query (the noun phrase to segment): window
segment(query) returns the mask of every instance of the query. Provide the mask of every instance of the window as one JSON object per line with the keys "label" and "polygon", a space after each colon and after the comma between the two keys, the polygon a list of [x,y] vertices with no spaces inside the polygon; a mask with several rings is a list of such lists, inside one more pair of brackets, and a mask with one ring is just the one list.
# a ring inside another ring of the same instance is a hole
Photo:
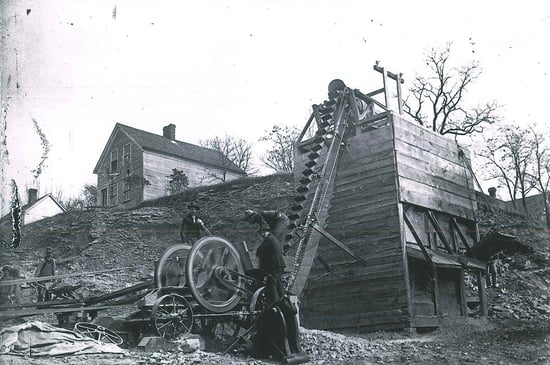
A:
{"label": "window", "polygon": [[110,191],[110,206],[114,206],[118,204],[118,183],[113,183],[115,184],[110,185],[109,189]]}
{"label": "window", "polygon": [[123,164],[124,166],[128,166],[130,164],[131,160],[131,147],[130,143],[123,145]]}
{"label": "window", "polygon": [[123,198],[122,196],[123,202],[130,200],[130,185],[128,181],[124,181],[126,182],[123,182]]}
{"label": "window", "polygon": [[103,207],[109,206],[108,205],[107,199],[108,200],[107,188],[105,188],[101,190],[101,198],[100,205]]}
{"label": "window", "polygon": [[114,173],[117,172],[118,168],[118,149],[114,149],[116,150],[111,151],[110,171],[110,173]]}

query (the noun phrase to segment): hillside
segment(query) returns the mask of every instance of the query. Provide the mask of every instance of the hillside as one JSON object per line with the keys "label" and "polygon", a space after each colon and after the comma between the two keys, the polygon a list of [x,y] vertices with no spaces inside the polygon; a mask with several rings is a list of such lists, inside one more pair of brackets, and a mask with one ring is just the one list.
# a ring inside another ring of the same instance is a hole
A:
{"label": "hillside", "polygon": [[16,250],[6,250],[0,258],[0,267],[7,264],[19,266],[22,277],[33,277],[36,266],[47,247],[51,247],[57,260],[59,273],[70,273],[127,267],[136,267],[116,274],[110,273],[101,275],[105,280],[91,280],[84,277],[84,282],[92,292],[116,289],[143,281],[152,275],[155,262],[165,248],[180,242],[179,231],[182,217],[191,201],[198,203],[201,207],[201,213],[211,231],[232,241],[247,241],[252,248],[260,241],[253,227],[241,221],[245,209],[287,209],[293,197],[292,174],[283,174],[264,177],[240,179],[228,183],[191,189],[184,193],[147,202],[137,209],[122,211],[115,211],[107,209],[94,209],[78,212],[69,212],[36,222],[24,227],[22,234],[22,245]]}

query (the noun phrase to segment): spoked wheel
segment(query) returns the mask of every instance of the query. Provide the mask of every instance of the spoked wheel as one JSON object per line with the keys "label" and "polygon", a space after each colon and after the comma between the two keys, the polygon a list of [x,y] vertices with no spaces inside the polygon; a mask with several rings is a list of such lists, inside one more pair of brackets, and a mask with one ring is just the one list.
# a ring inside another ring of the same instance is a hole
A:
{"label": "spoked wheel", "polygon": [[74,327],[74,331],[102,343],[109,343],[117,345],[121,345],[123,342],[123,340],[118,334],[111,330],[102,326],[91,323],[83,322],[77,322]]}
{"label": "spoked wheel", "polygon": [[224,313],[234,308],[240,302],[242,289],[244,288],[245,282],[243,278],[243,269],[239,254],[235,247],[229,242],[221,237],[213,236],[209,236],[199,239],[193,246],[189,254],[186,267],[186,278],[188,286],[191,290],[194,297],[201,306],[214,313]]}
{"label": "spoked wheel", "polygon": [[158,263],[155,269],[155,283],[157,288],[172,286],[180,287],[185,285],[185,267],[188,255],[191,249],[191,246],[186,244],[177,244],[167,248],[162,254]]}
{"label": "spoked wheel", "polygon": [[191,306],[185,298],[179,295],[173,294],[167,294],[157,299],[153,306],[151,314],[151,318],[153,326],[157,334],[162,337],[169,340],[175,339],[179,337],[185,337],[190,334],[193,326],[193,314]]}

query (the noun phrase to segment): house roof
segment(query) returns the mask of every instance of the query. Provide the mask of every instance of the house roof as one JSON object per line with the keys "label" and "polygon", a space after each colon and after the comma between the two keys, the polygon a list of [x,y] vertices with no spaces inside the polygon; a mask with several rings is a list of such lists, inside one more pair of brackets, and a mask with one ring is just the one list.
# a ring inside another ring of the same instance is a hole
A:
{"label": "house roof", "polygon": [[[66,212],[66,210],[57,200],[54,196],[50,194],[46,194],[38,199],[32,203],[28,203],[22,206],[21,207],[21,213],[23,214],[28,210],[43,201],[49,198],[50,199],[64,212]],[[11,220],[11,212],[1,217],[0,222],[4,222],[8,220]]]}
{"label": "house roof", "polygon": [[23,212],[34,206],[48,198],[50,198],[55,204],[59,206],[62,211],[65,212],[66,210],[55,198],[52,194],[46,194],[32,203],[31,204],[27,204],[21,207],[22,212]]}
{"label": "house roof", "polygon": [[[142,149],[156,152],[202,163],[238,173],[245,174],[245,172],[219,152],[212,149],[176,140],[171,140],[163,136],[148,132],[125,125],[117,123],[111,135],[109,142],[118,130],[124,133]],[[98,171],[100,164],[106,153],[108,142],[106,147],[94,170],[94,174]]]}

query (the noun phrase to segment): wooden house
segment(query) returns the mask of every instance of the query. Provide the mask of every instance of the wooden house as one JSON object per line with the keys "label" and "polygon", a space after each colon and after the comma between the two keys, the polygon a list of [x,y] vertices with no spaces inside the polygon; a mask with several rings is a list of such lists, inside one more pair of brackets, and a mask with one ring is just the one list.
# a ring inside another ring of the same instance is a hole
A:
{"label": "wooden house", "polygon": [[[47,194],[39,198],[37,189],[32,188],[27,190],[28,196],[27,203],[21,207],[21,220],[22,226],[45,218],[54,216],[66,212],[65,208],[50,194]],[[11,226],[11,213],[4,216],[1,220],[4,227]]]}
{"label": "wooden house", "polygon": [[[322,147],[317,147],[319,132],[309,139],[304,132],[295,147],[295,182],[305,195],[295,200],[305,200],[304,210],[308,211],[318,191],[315,187],[331,178],[322,194],[326,199],[315,218],[321,227],[316,230],[324,233],[311,236],[301,268],[293,288],[301,300],[301,322],[307,328],[338,329],[361,327],[374,330],[406,328],[436,327],[443,316],[467,316],[470,312],[467,302],[478,303],[480,315],[486,314],[484,279],[486,264],[468,255],[470,249],[478,240],[473,183],[469,167],[469,152],[455,142],[408,120],[398,113],[387,109],[375,114],[372,108],[357,108],[358,103],[372,104],[373,99],[368,95],[346,88],[341,91],[355,99],[342,104],[342,137],[338,131],[322,125],[325,119],[316,107],[309,122],[316,120],[318,129],[329,128],[328,140],[341,137],[338,156],[331,158],[326,137]],[[335,167],[330,176],[323,175],[323,167]],[[314,180],[319,173],[321,181]]]}
{"label": "wooden house", "polygon": [[117,123],[112,132],[93,171],[97,176],[98,198],[98,205],[106,207],[129,208],[137,205],[144,201],[168,195],[174,191],[171,178],[174,168],[184,173],[188,180],[188,188],[217,181],[228,181],[247,175],[242,170],[220,153],[211,149],[176,140],[175,135],[175,124],[170,124],[164,127],[162,136]]}

